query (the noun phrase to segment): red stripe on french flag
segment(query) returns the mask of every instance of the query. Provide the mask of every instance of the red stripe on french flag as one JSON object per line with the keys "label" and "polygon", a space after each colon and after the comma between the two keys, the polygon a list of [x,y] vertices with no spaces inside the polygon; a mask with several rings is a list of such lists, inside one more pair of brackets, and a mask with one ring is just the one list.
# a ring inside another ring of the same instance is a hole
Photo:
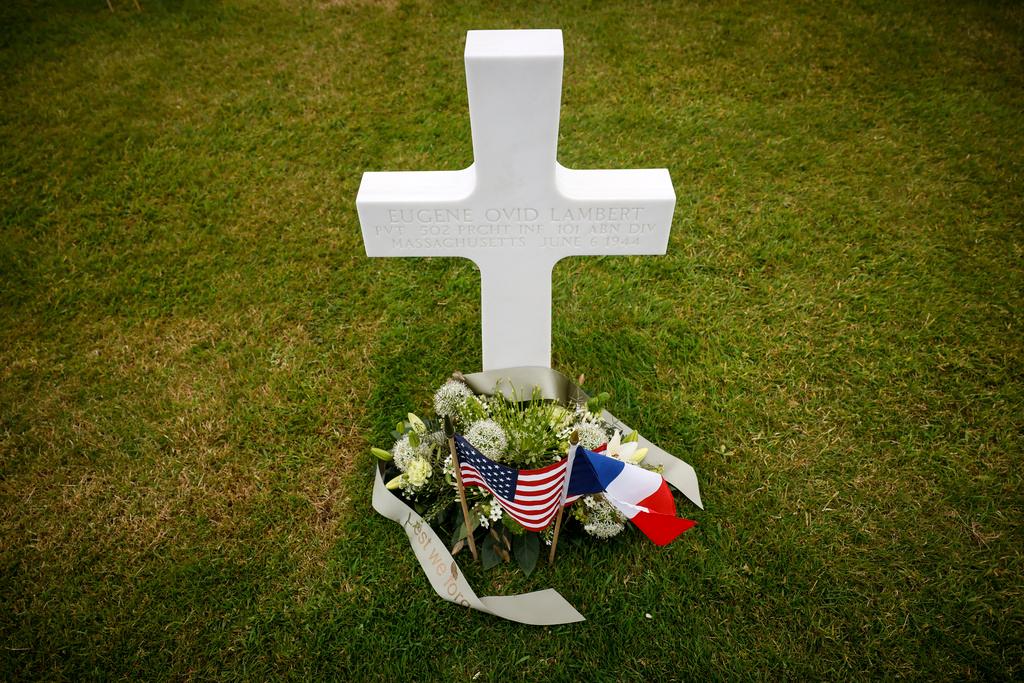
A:
{"label": "red stripe on french flag", "polygon": [[663,481],[660,487],[652,494],[634,505],[613,499],[610,501],[626,516],[654,543],[660,546],[666,545],[697,524],[693,520],[677,517],[674,500],[668,485]]}

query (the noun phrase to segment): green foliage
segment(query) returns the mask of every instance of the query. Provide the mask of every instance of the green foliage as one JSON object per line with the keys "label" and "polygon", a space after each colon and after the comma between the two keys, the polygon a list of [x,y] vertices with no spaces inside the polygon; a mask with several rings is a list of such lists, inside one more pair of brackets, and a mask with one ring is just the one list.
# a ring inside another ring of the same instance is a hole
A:
{"label": "green foliage", "polygon": [[[439,497],[432,501],[426,506],[424,511],[421,515],[428,524],[434,525],[444,520],[447,512],[451,509],[452,505],[451,500],[447,497]],[[463,524],[463,531],[465,525]]]}
{"label": "green foliage", "polygon": [[540,548],[539,534],[535,532],[531,532],[513,536],[512,540],[513,554],[517,563],[526,576],[529,576],[535,568],[538,560]]}
{"label": "green foliage", "polygon": [[[466,527],[460,506],[453,506],[450,510],[451,521],[454,528],[451,541],[452,545],[467,537]],[[470,528],[475,532],[479,526],[479,521],[475,516],[470,516]]]}
{"label": "green foliage", "polygon": [[508,398],[497,392],[488,402],[491,417],[504,429],[509,441],[506,463],[521,468],[534,468],[549,464],[566,451],[568,444],[566,436],[562,434],[570,422],[571,413],[555,402],[542,400],[539,389],[535,388],[529,400],[521,400],[517,397]]}
{"label": "green foliage", "polygon": [[491,527],[485,535],[482,546],[481,559],[482,565],[485,570],[492,569],[502,562],[509,562],[511,558],[510,552],[512,548],[512,541],[508,534],[502,528]]}
{"label": "green foliage", "polygon": [[494,537],[489,534],[485,536],[481,549],[481,561],[483,569],[487,570],[492,569],[497,566],[502,562],[502,558],[498,554],[499,543]]}
{"label": "green foliage", "polygon": [[506,514],[502,519],[502,524],[509,533],[514,536],[520,536],[526,533],[526,529],[515,520]]}
{"label": "green foliage", "polygon": [[486,419],[488,416],[483,404],[477,397],[473,396],[467,399],[462,405],[456,416],[456,426],[463,429],[470,424],[479,420]]}

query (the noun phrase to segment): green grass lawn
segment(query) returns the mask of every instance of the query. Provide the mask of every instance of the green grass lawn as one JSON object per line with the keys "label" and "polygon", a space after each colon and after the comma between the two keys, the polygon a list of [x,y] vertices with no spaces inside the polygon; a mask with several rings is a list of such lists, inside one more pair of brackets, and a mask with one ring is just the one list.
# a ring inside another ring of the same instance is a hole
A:
{"label": "green grass lawn", "polygon": [[[334,678],[356,680],[693,680],[867,678],[984,679],[1024,677],[1024,177],[1024,9],[1019,5],[951,3],[734,3],[452,6],[387,1],[175,2],[84,1],[3,4],[0,19],[0,678]],[[581,624],[535,629],[457,608],[434,597],[397,526],[371,512],[372,445],[388,447],[390,426],[409,410],[423,411],[446,374],[480,369],[479,276],[468,260],[365,258],[354,204],[362,171],[456,169],[472,162],[462,54],[467,28],[561,27],[566,50],[559,161],[574,168],[669,167],[679,198],[667,257],[571,258],[554,270],[553,365],[612,395],[611,411],[699,471],[706,511],[679,504],[700,526],[663,550],[631,531],[603,545],[568,531],[554,568],[542,563],[528,580],[513,570],[468,571],[483,595],[556,588],[588,618]]]}

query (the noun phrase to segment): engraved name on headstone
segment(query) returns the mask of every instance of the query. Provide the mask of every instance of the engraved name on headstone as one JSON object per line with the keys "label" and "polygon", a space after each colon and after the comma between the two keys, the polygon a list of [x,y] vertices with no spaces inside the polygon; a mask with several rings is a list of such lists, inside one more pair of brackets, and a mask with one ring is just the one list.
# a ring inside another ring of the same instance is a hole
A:
{"label": "engraved name on headstone", "polygon": [[465,56],[474,163],[459,171],[365,172],[356,200],[367,256],[455,256],[473,259],[482,274],[483,369],[550,365],[552,267],[561,258],[578,255],[665,254],[676,196],[667,169],[569,170],[556,161],[563,55],[561,30],[468,31]]}

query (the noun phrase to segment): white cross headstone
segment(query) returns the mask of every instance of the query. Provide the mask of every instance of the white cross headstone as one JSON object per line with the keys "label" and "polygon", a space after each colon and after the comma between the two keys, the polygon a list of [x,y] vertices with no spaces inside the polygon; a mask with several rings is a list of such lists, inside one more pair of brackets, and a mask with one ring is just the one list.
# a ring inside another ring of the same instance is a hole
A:
{"label": "white cross headstone", "polygon": [[556,161],[563,55],[561,30],[468,31],[465,58],[474,158],[472,166],[459,171],[367,172],[363,176],[356,200],[367,256],[457,256],[472,259],[481,270],[483,357],[484,370],[517,366],[550,366],[552,267],[563,257],[583,255],[665,254],[676,196],[667,169],[605,170],[569,170]]}

